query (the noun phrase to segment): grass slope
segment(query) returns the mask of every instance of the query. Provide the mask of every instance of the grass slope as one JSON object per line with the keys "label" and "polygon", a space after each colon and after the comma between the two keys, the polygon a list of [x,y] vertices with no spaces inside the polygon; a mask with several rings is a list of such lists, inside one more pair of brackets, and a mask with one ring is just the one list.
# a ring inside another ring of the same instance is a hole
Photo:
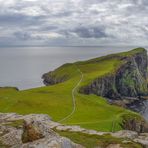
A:
{"label": "grass slope", "polygon": [[[47,114],[52,117],[53,121],[58,121],[68,115],[72,110],[72,99],[71,92],[80,79],[80,74],[78,71],[77,66],[81,70],[84,76],[83,80],[80,86],[85,85],[89,83],[94,79],[115,71],[115,70],[122,62],[119,57],[121,56],[130,55],[139,52],[144,49],[137,49],[130,52],[123,53],[111,55],[82,62],[77,62],[73,64],[66,64],[60,67],[53,72],[53,74],[56,78],[66,76],[68,81],[59,84],[22,91],[18,91],[13,88],[0,88],[0,112],[16,112],[21,114],[38,113],[42,113]],[[80,94],[76,92],[75,94],[76,102],[76,110],[72,117],[65,121],[64,120],[64,124],[76,125],[80,125],[81,127],[103,131],[110,131],[114,130],[115,131],[121,129],[120,125],[122,118],[121,116],[124,114],[136,114],[122,108],[111,105],[108,104],[104,98],[98,96],[92,95],[88,95]],[[113,130],[112,127],[113,123],[115,124]]]}

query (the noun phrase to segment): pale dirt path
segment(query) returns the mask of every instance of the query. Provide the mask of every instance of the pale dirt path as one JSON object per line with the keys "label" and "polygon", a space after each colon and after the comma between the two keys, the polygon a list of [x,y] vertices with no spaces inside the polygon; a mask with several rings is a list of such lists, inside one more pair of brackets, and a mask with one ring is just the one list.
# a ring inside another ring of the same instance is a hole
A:
{"label": "pale dirt path", "polygon": [[73,108],[71,113],[59,121],[57,122],[62,122],[66,120],[71,117],[74,113],[76,109],[76,102],[75,93],[76,91],[83,79],[83,74],[80,69],[76,66],[78,72],[80,73],[81,77],[77,84],[76,85],[72,90],[72,106]]}
{"label": "pale dirt path", "polygon": [[[77,69],[78,72],[80,73],[81,77],[77,84],[76,85],[72,90],[72,94],[71,92],[72,96],[72,106],[73,108],[70,114],[69,114],[65,117],[62,119],[58,121],[56,121],[60,123],[66,120],[71,117],[74,113],[76,109],[76,102],[75,93],[76,91],[83,79],[83,75],[84,76],[81,70],[75,65]],[[103,121],[97,121],[95,122],[81,122],[76,124],[90,124],[99,123]],[[111,131],[114,131],[115,126],[116,122],[117,121],[113,120],[112,125]],[[118,115],[117,115],[116,119],[119,115],[121,114]],[[104,120],[107,121],[109,120]],[[120,113],[122,114],[124,113]]]}

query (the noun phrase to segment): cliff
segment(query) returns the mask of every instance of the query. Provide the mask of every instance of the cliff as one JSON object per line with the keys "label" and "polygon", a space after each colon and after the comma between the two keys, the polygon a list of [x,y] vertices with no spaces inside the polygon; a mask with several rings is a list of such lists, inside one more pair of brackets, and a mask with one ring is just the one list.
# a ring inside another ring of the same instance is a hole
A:
{"label": "cliff", "polygon": [[[87,94],[85,97],[93,96],[92,99],[96,97],[99,101],[101,96],[105,98],[110,101],[110,103],[124,107],[130,108],[130,104],[135,103],[135,100],[141,102],[143,101],[144,96],[148,95],[147,81],[148,75],[147,69],[148,65],[147,56],[147,51],[143,48],[137,48],[130,51],[121,53],[113,54],[85,61],[81,61],[70,64],[66,64],[62,66],[51,72],[45,74],[46,78],[43,80],[47,82],[47,85],[51,85],[50,81],[55,82],[51,84],[53,85],[59,83],[67,84],[66,87],[70,87],[71,84],[73,84],[82,78],[81,82],[75,93],[80,93],[76,96]],[[148,129],[147,123],[144,122],[143,119],[139,119],[132,115],[128,118],[127,117],[131,114],[124,116],[125,112],[119,115],[121,117],[122,123],[121,125],[122,129],[135,130],[133,131],[142,132],[147,131]],[[102,104],[97,108],[101,108],[103,106]],[[103,116],[107,110],[106,107]],[[83,75],[83,78],[79,77]],[[94,95],[88,95],[90,94],[96,94]],[[112,107],[116,107],[113,104]],[[71,91],[73,88],[71,86]]]}
{"label": "cliff", "polygon": [[147,57],[147,51],[144,49],[138,50],[140,49],[135,49],[123,55],[121,54],[116,54],[116,57],[114,58],[119,58],[122,63],[114,72],[110,74],[106,74],[106,75],[100,78],[94,80],[88,85],[81,87],[80,92],[83,93],[90,94],[94,94],[105,97],[114,99],[130,97],[139,97],[148,94],[147,85],[147,81],[148,75],[147,68],[148,64]]}
{"label": "cliff", "polygon": [[73,71],[69,71],[69,67],[75,65],[80,69],[85,76],[85,78],[79,89],[80,94],[81,93],[88,94],[97,94],[95,95],[101,96],[112,99],[122,99],[134,97],[138,98],[141,96],[148,95],[147,84],[148,73],[147,70],[148,63],[147,58],[147,51],[143,48],[138,48],[127,52],[119,53],[106,56],[89,60],[88,61],[78,62],[66,65],[66,64],[60,67],[54,71],[47,73],[43,75],[44,83],[47,85],[51,85],[63,82],[68,80],[75,76],[75,75],[70,76]]}
{"label": "cliff", "polygon": [[74,65],[70,63],[66,63],[68,64],[65,64],[53,71],[51,71],[47,73],[43,74],[42,79],[43,79],[43,83],[46,85],[52,85],[56,84],[61,83],[69,79],[75,75],[72,75],[76,72],[73,72],[73,69],[75,69]]}

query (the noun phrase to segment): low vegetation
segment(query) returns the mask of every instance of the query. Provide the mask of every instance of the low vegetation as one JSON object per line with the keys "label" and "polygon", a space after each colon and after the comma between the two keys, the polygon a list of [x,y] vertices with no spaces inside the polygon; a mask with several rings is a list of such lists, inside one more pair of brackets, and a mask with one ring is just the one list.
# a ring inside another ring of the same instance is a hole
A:
{"label": "low vegetation", "polygon": [[100,146],[98,147],[105,148],[112,145],[113,148],[113,145],[116,145],[115,148],[117,145],[122,147],[123,148],[142,148],[142,145],[139,144],[131,141],[132,140],[127,139],[119,138],[112,137],[112,136],[108,134],[100,136],[98,135],[89,135],[84,133],[78,132],[62,131],[54,130],[62,136],[66,137],[70,139],[74,142],[82,145],[87,148],[94,148]]}
{"label": "low vegetation", "polygon": [[2,125],[9,126],[17,128],[22,128],[24,123],[24,120],[20,119],[21,120],[16,120],[7,122],[4,124]]}

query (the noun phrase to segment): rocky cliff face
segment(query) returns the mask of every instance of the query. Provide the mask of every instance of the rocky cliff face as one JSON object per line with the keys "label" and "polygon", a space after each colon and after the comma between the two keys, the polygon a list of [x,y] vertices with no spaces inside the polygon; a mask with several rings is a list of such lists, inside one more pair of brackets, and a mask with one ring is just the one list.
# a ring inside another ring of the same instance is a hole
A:
{"label": "rocky cliff face", "polygon": [[147,51],[144,49],[139,52],[136,53],[129,56],[124,56],[118,57],[122,62],[121,66],[119,66],[115,72],[111,74],[108,74],[100,78],[94,80],[88,85],[81,88],[80,91],[81,93],[90,94],[94,94],[105,97],[113,99],[119,99],[129,97],[137,97],[148,94],[147,87],[147,80],[148,76],[147,69],[148,64],[147,57]]}
{"label": "rocky cliff face", "polygon": [[63,82],[67,79],[66,75],[61,77],[58,77],[54,76],[53,72],[48,72],[50,73],[46,73],[42,76],[43,82],[45,85],[52,85]]}

